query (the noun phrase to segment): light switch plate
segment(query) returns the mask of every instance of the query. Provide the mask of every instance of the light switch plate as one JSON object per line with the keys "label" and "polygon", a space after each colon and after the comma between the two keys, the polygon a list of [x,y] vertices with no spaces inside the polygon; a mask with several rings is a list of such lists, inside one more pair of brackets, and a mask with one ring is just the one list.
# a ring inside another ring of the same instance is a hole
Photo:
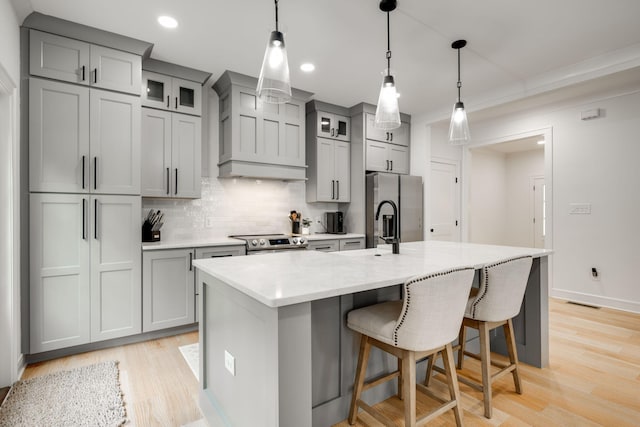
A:
{"label": "light switch plate", "polygon": [[235,376],[235,359],[229,352],[225,350],[225,367],[231,374],[231,375]]}

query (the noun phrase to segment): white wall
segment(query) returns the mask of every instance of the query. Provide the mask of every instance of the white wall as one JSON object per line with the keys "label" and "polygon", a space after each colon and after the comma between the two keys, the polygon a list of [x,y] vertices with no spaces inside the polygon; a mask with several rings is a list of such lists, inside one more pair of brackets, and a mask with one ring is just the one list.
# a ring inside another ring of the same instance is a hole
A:
{"label": "white wall", "polygon": [[505,157],[506,174],[506,211],[504,243],[511,246],[534,246],[532,214],[533,210],[530,185],[533,176],[544,176],[544,153],[543,149],[511,153]]}
{"label": "white wall", "polygon": [[16,15],[9,0],[0,0],[0,204],[1,208],[0,213],[0,252],[0,387],[8,386],[17,379],[20,356],[20,322],[19,302],[20,288],[19,263],[19,207],[18,134],[19,113],[17,100],[19,91],[19,28]]}
{"label": "white wall", "polygon": [[[638,244],[640,237],[640,223],[636,220],[640,209],[640,191],[636,188],[640,180],[638,161],[640,157],[640,87],[627,87],[599,95],[579,98],[482,121],[472,121],[472,136],[475,144],[479,145],[544,129],[552,128],[551,153],[545,155],[547,165],[552,158],[552,183],[547,180],[547,188],[552,195],[553,217],[552,239],[554,252],[552,258],[552,295],[580,302],[640,312],[640,290],[636,268],[640,263]],[[571,203],[590,203],[592,210],[590,215],[570,215],[569,208]],[[604,112],[601,118],[589,121],[580,121],[580,111],[599,108]],[[595,282],[591,277],[591,267],[597,267],[601,278]],[[433,141],[434,147],[443,142]]]}
{"label": "white wall", "polygon": [[507,170],[505,154],[484,149],[473,150],[469,187],[469,242],[475,243],[503,245],[507,244],[506,239],[507,234],[505,226],[507,219]]}

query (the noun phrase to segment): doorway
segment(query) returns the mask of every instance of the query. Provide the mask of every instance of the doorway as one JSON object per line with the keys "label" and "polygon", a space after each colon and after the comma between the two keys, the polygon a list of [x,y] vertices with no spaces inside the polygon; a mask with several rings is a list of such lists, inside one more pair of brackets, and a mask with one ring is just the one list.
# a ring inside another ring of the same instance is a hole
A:
{"label": "doorway", "polygon": [[429,235],[431,240],[452,241],[460,241],[459,213],[460,211],[460,193],[459,164],[456,160],[433,158],[431,162],[430,177],[430,194],[431,198],[430,209],[430,213],[431,223],[429,229]]}

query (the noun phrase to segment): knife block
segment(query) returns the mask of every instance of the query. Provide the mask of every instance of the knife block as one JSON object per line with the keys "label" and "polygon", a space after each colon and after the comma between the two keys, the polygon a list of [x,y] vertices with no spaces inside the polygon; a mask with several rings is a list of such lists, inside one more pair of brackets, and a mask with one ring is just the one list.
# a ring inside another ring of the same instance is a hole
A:
{"label": "knife block", "polygon": [[161,235],[160,230],[152,230],[152,225],[148,222],[145,221],[142,226],[142,241],[145,242],[155,242],[160,241],[161,237]]}

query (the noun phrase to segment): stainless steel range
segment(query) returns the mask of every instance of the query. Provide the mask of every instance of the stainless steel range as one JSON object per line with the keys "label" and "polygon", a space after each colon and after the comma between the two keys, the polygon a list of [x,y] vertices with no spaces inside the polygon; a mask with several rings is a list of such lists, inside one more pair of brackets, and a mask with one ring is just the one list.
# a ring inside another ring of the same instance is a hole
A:
{"label": "stainless steel range", "polygon": [[308,242],[305,237],[294,237],[283,234],[264,234],[260,235],[233,235],[228,237],[244,240],[246,243],[246,249],[247,255],[251,255],[278,252],[292,250],[303,250],[307,248]]}

